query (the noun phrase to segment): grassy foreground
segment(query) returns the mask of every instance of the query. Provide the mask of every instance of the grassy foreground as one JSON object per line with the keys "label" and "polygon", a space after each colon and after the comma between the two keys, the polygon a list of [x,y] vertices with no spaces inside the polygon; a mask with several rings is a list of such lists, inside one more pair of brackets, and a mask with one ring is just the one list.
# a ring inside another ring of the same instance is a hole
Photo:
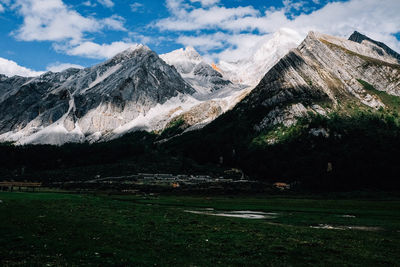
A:
{"label": "grassy foreground", "polygon": [[[358,266],[398,266],[400,259],[400,199],[372,200],[343,199],[339,200],[326,199],[267,197],[187,197],[165,196],[148,198],[129,196],[97,196],[51,193],[0,193],[0,265],[5,266],[82,266],[86,265],[105,266],[267,266],[341,266],[345,265]],[[275,218],[254,220],[188,213],[184,210],[198,210],[202,208],[214,208],[220,210],[252,210],[278,213]],[[337,230],[312,228],[323,224],[345,227]]]}

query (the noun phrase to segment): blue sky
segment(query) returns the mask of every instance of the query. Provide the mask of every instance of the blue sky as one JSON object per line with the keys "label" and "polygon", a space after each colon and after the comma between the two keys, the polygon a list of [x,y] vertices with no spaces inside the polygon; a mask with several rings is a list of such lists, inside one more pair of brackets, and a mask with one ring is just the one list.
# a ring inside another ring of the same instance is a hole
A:
{"label": "blue sky", "polygon": [[0,71],[8,75],[21,73],[20,66],[26,67],[25,72],[30,74],[34,71],[57,70],[70,66],[80,66],[87,67],[105,60],[135,43],[144,43],[159,54],[165,53],[184,46],[192,45],[208,59],[213,61],[224,60],[234,60],[247,56],[258,43],[268,40],[274,32],[283,27],[294,29],[304,38],[309,30],[315,30],[330,34],[346,37],[357,29],[373,38],[383,41],[396,50],[400,51],[400,15],[400,0],[344,0],[340,1],[324,0],[169,0],[162,1],[144,0],[91,0],[83,1],[51,0],[0,0]]}

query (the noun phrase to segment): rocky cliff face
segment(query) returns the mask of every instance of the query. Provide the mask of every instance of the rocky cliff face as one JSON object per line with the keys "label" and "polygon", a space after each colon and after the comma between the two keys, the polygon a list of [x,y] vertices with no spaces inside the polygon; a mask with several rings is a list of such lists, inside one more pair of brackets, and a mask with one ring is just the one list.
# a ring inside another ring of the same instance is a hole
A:
{"label": "rocky cliff face", "polygon": [[195,93],[194,89],[184,81],[177,71],[159,58],[155,53],[145,46],[139,45],[119,54],[113,58],[103,63],[93,67],[81,70],[75,69],[69,69],[59,73],[53,73],[49,72],[35,78],[12,77],[12,78],[1,77],[0,84],[0,137],[2,141],[17,141],[21,143],[41,143],[60,144],[71,141],[96,140],[117,128],[123,126],[141,115],[145,115],[149,110],[158,104],[162,104],[173,98],[180,98]]}
{"label": "rocky cliff face", "polygon": [[[344,39],[313,32],[311,32],[303,42],[297,48],[292,50],[271,69],[246,99],[241,102],[233,112],[237,113],[243,119],[248,114],[254,114],[254,110],[257,110],[257,117],[254,121],[254,129],[261,130],[278,124],[291,125],[296,121],[296,117],[303,116],[310,112],[324,114],[332,110],[344,108],[347,103],[354,102],[377,109],[386,105],[376,93],[381,91],[394,96],[400,96],[400,65],[394,63],[397,59],[386,53],[382,53],[373,47]],[[364,84],[369,84],[370,90]]]}

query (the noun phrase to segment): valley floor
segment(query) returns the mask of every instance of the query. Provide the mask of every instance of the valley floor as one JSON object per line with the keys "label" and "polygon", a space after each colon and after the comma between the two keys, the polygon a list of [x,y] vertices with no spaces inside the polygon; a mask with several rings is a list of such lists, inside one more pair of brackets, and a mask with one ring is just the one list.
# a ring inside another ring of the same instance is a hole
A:
{"label": "valley floor", "polygon": [[90,265],[101,266],[293,266],[396,266],[400,261],[400,198],[396,197],[371,199],[324,197],[244,196],[163,196],[85,195],[62,193],[42,193],[0,192],[0,266],[85,266]]}

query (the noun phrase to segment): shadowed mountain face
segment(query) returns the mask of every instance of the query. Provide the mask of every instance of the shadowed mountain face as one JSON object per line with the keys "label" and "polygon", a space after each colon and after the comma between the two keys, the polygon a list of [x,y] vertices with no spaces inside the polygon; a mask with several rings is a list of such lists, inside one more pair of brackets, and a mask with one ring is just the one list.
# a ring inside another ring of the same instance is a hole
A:
{"label": "shadowed mountain face", "polygon": [[176,70],[160,59],[157,55],[145,46],[138,45],[97,66],[81,70],[75,69],[69,69],[59,73],[53,73],[49,72],[35,78],[11,77],[13,78],[0,77],[0,130],[2,140],[14,140],[23,143],[41,143],[60,144],[71,141],[78,141],[97,139],[109,132],[129,122],[158,104],[161,104],[172,98],[195,93],[194,89],[183,80]]}
{"label": "shadowed mountain face", "polygon": [[[397,59],[400,64],[400,55],[385,44],[381,42],[376,41],[356,31],[349,37],[349,40],[362,44],[365,40],[366,41],[374,44],[380,48],[389,55]],[[377,48],[377,52],[379,52],[382,54],[384,53]]]}

